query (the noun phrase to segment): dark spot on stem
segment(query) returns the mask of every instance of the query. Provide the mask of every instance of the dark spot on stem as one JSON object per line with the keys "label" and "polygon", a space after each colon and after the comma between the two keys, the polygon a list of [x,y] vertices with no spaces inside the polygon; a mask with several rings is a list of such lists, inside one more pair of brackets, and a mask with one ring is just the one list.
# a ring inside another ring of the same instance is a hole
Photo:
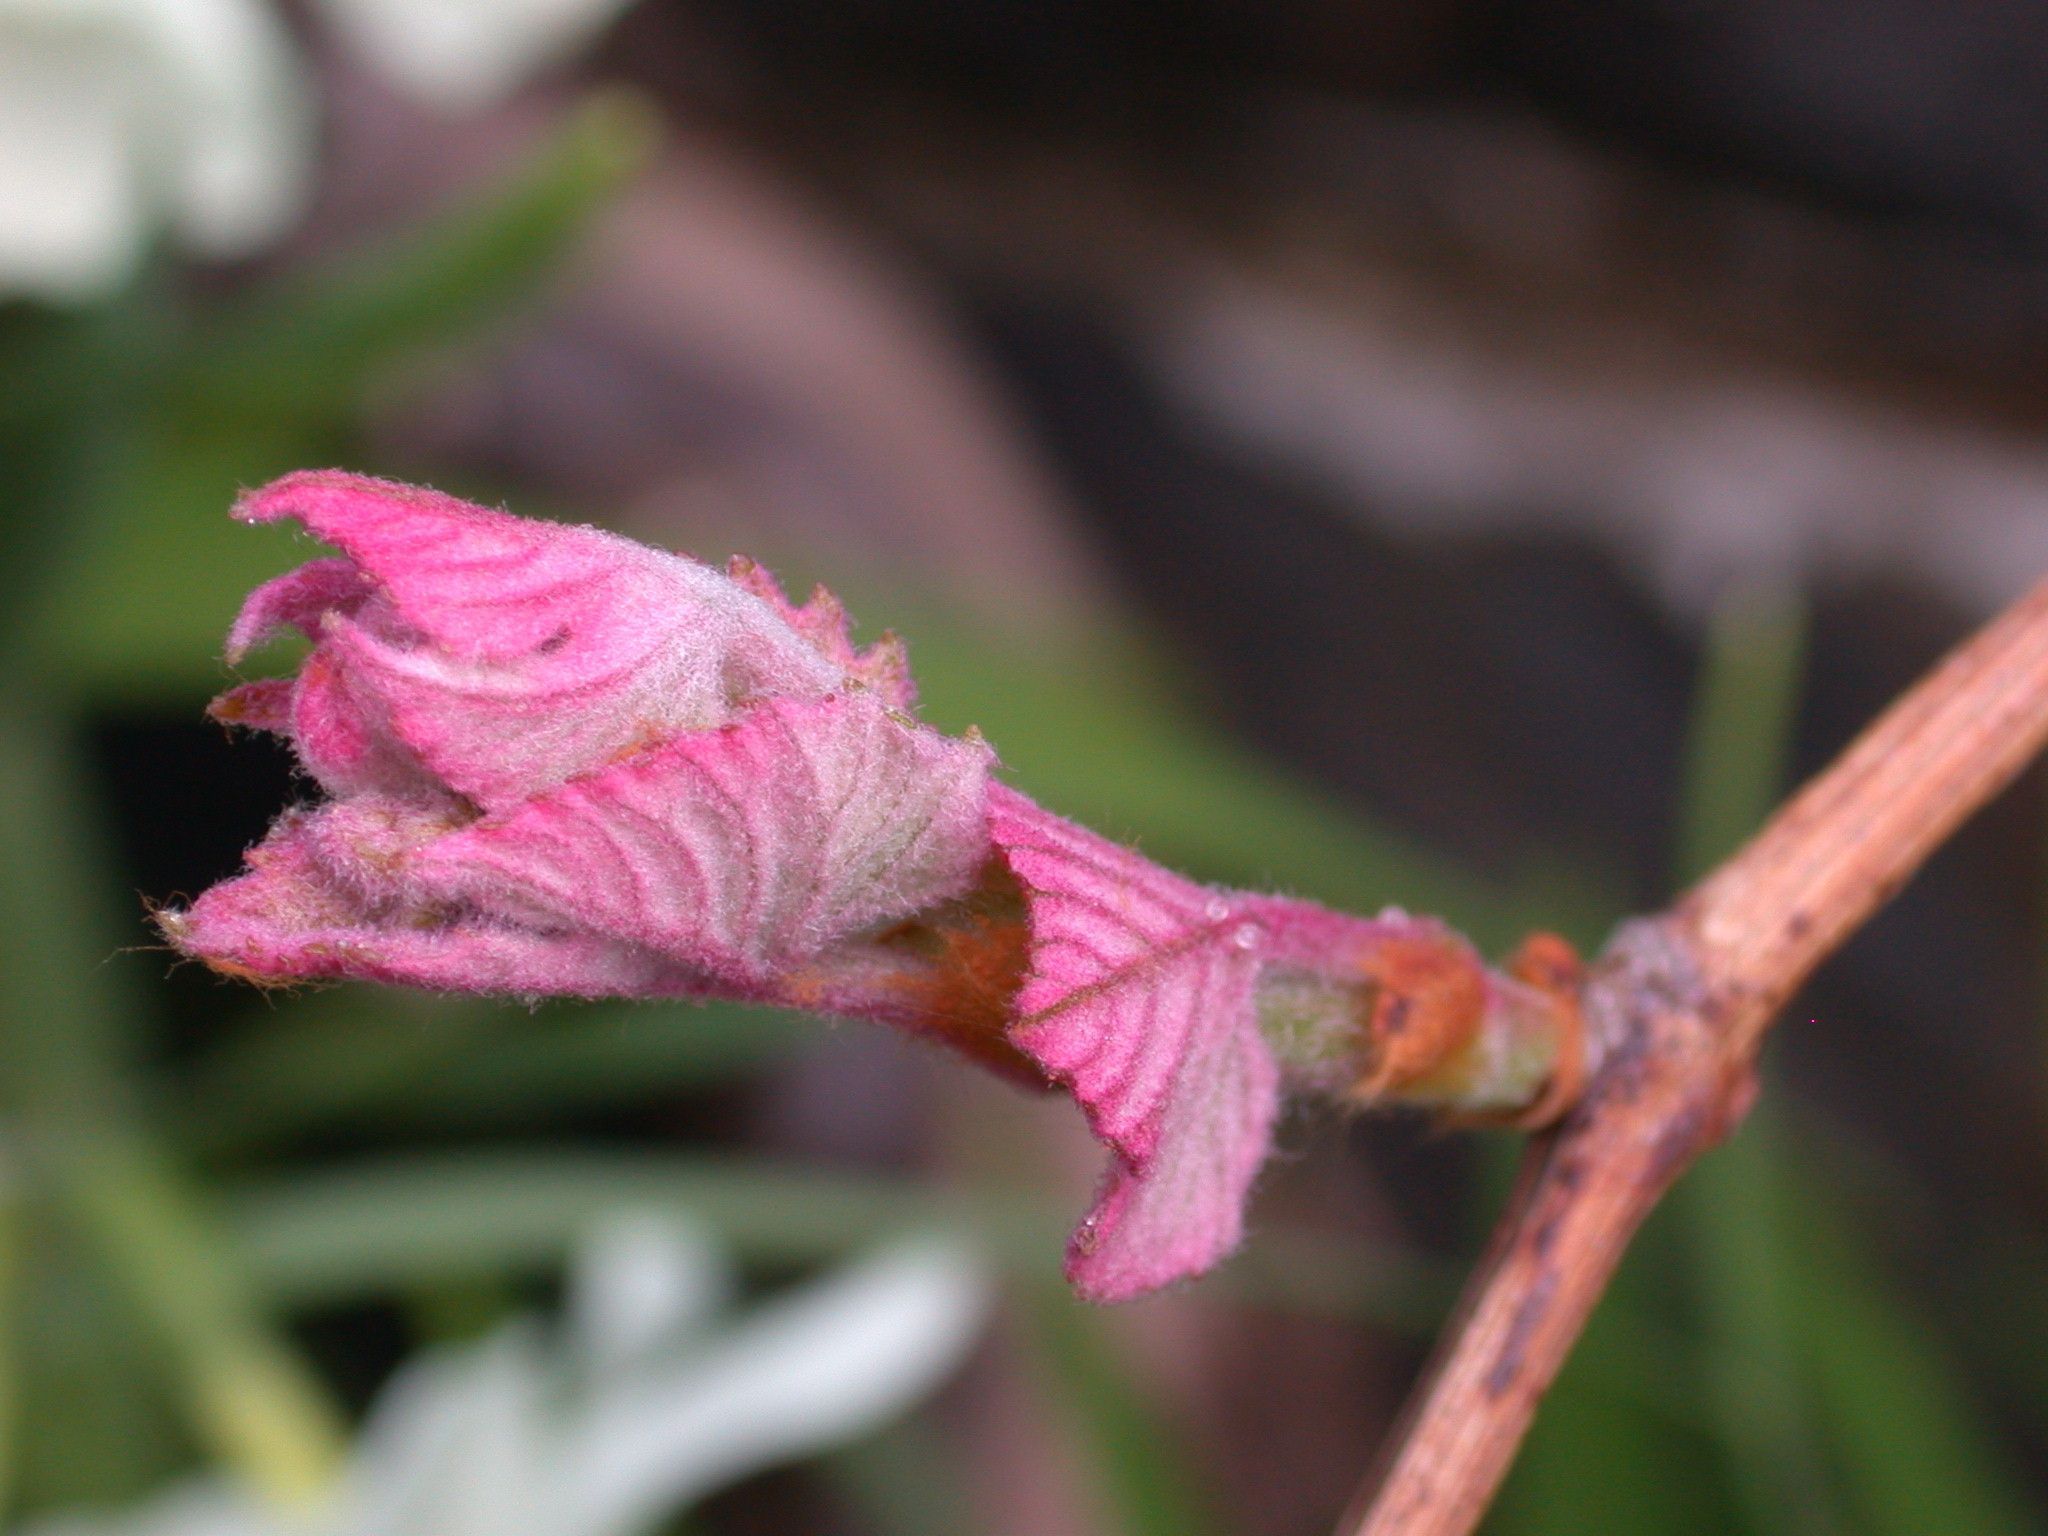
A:
{"label": "dark spot on stem", "polygon": [[1718,1138],[1720,1115],[1704,1101],[1694,1098],[1656,1133],[1645,1175],[1645,1184],[1660,1190],[1666,1187]]}
{"label": "dark spot on stem", "polygon": [[1515,1387],[1525,1374],[1527,1346],[1548,1315],[1559,1282],[1555,1272],[1545,1269],[1530,1285],[1505,1333],[1498,1356],[1485,1381],[1485,1389],[1490,1397],[1499,1398]]}
{"label": "dark spot on stem", "polygon": [[1575,1192],[1583,1182],[1585,1170],[1583,1158],[1576,1154],[1568,1154],[1558,1159],[1549,1170],[1549,1178],[1562,1190],[1567,1193]]}

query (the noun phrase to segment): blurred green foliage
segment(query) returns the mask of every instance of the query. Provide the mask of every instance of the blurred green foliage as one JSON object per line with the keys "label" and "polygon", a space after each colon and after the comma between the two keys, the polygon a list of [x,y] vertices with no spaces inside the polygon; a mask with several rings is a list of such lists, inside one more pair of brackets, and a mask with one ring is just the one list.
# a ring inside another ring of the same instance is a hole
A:
{"label": "blurred green foliage", "polygon": [[[8,1512],[136,1493],[194,1454],[224,1459],[282,1492],[302,1487],[333,1457],[343,1418],[286,1325],[316,1309],[498,1286],[551,1269],[597,1210],[619,1204],[685,1207],[759,1265],[806,1265],[909,1225],[972,1228],[1012,1270],[1048,1402],[1085,1453],[1108,1527],[1130,1535],[1229,1529],[1200,1457],[1138,1374],[1122,1367],[1112,1326],[1051,1287],[1068,1210],[1016,1189],[935,1191],[900,1179],[626,1146],[566,1148],[547,1133],[576,1113],[683,1097],[759,1074],[817,1026],[734,1008],[505,1008],[352,989],[283,1000],[255,1026],[224,1029],[176,1073],[153,1066],[158,958],[123,954],[142,934],[107,853],[79,742],[92,712],[141,704],[196,709],[216,686],[218,639],[244,590],[293,561],[289,532],[233,528],[222,514],[231,491],[297,465],[350,459],[368,406],[535,302],[640,152],[646,128],[630,106],[587,108],[513,180],[427,229],[216,305],[156,283],[94,313],[0,312],[0,643],[10,682],[0,722],[0,1492]],[[1798,1116],[1769,1097],[1755,1122],[1697,1172],[1651,1226],[1546,1411],[1491,1529],[1504,1533],[2018,1532],[2040,1519],[1971,1383],[1988,1367],[2048,1387],[2048,1254],[2007,1246],[1986,1262],[1984,1306],[1999,1322],[1974,1334],[1938,1330],[1893,1287],[1862,1213],[1818,1177]],[[1139,643],[1104,632],[1029,656],[940,621],[912,628],[930,715],[988,730],[1020,784],[1209,878],[1275,885],[1363,910],[1391,901],[1444,913],[1496,949],[1539,922],[1592,942],[1617,914],[1611,878],[1556,862],[1499,886],[1457,870],[1226,741],[1182,704],[1169,667]],[[1708,646],[1679,839],[1680,870],[1695,874],[1760,818],[1782,781],[1802,650],[1798,604],[1766,594],[1730,604]],[[1245,1302],[1421,1333],[1442,1314],[1450,1278],[1415,1258],[1315,1234],[1271,1230],[1210,1285]],[[948,1530],[945,1458],[929,1426],[912,1423],[833,1459],[829,1477],[879,1530]],[[341,1164],[304,1159],[306,1139],[334,1131],[374,1150]]]}

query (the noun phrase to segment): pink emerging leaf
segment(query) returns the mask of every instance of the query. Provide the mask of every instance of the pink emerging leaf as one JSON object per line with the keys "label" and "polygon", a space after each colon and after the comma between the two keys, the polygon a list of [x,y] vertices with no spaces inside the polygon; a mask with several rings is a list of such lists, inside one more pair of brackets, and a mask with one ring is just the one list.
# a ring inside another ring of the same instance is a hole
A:
{"label": "pink emerging leaf", "polygon": [[[449,789],[495,811],[623,752],[680,731],[722,725],[748,704],[767,697],[820,697],[840,685],[845,674],[764,602],[714,570],[597,530],[525,520],[422,489],[331,472],[308,472],[288,477],[242,499],[236,515],[260,523],[292,516],[349,556],[355,586],[327,559],[257,591],[233,632],[244,643],[282,620],[317,630],[322,669],[301,672],[302,687],[321,678],[332,696],[298,730],[317,774],[322,758],[355,759],[353,741],[335,752],[329,730],[351,737],[384,736]],[[318,594],[337,599],[316,610]]]}
{"label": "pink emerging leaf", "polygon": [[351,616],[376,590],[353,560],[340,558],[316,559],[258,587],[248,596],[230,629],[226,644],[227,660],[238,664],[251,650],[288,628],[296,628],[309,639],[318,640],[321,625],[330,615]]}
{"label": "pink emerging leaf", "polygon": [[[416,985],[537,994],[797,996],[792,969],[834,946],[964,895],[988,859],[985,744],[942,737],[900,712],[910,699],[899,646],[856,651],[829,597],[794,610],[762,573],[748,582],[596,530],[527,521],[419,489],[334,473],[297,474],[244,498],[238,515],[258,522],[293,515],[343,551],[266,584],[251,595],[229,636],[233,655],[290,625],[315,641],[295,679],[246,683],[215,702],[220,718],[283,732],[330,800],[282,819],[244,874],[164,920],[178,947],[221,968],[269,980],[352,975]],[[800,992],[844,1002],[842,974],[872,975],[872,964],[810,971]]]}
{"label": "pink emerging leaf", "polygon": [[1180,878],[1000,787],[993,792],[992,833],[1027,894],[1030,934],[1029,971],[1017,1001],[1012,1038],[1054,1078],[1068,1086],[1114,1157],[1104,1190],[1069,1247],[1068,1277],[1085,1296],[1118,1300],[1206,1270],[1238,1244],[1247,1192],[1267,1152],[1279,1102],[1279,1073],[1259,1032],[1252,996],[1260,967],[1260,929],[1234,914],[1229,898]]}
{"label": "pink emerging leaf", "polygon": [[431,918],[395,893],[368,894],[363,859],[337,859],[329,809],[287,813],[248,858],[249,871],[210,889],[189,909],[162,912],[158,921],[174,946],[223,972],[263,983],[357,979],[418,988],[534,996],[678,996],[701,992],[701,980],[657,954],[593,933],[496,924],[453,912]]}
{"label": "pink emerging leaf", "polygon": [[819,700],[769,701],[726,729],[684,734],[430,844],[417,859],[418,876],[443,894],[506,918],[580,924],[670,957],[708,975],[762,987],[850,935],[967,893],[985,857],[986,746],[909,728],[872,694],[850,693]]}
{"label": "pink emerging leaf", "polygon": [[[942,1040],[1006,1073],[1065,1085],[1112,1156],[1100,1196],[1071,1243],[1067,1273],[1085,1296],[1117,1300],[1202,1272],[1234,1248],[1278,1112],[1283,1046],[1290,1082],[1331,1093],[1407,1085],[1442,1102],[1472,1100],[1466,1075],[1507,1063],[1510,1102],[1526,1102],[1554,1055],[1551,1005],[1530,987],[1490,975],[1463,942],[1426,920],[1348,918],[1299,902],[1215,891],[1185,880],[993,783],[990,749],[921,726],[900,644],[855,649],[840,605],[822,590],[800,607],[748,561],[723,572],[592,529],[528,521],[416,488],[324,471],[291,476],[244,498],[237,514],[254,522],[294,517],[340,551],[259,587],[229,632],[231,660],[285,627],[313,641],[295,677],[243,683],[214,702],[217,718],[282,733],[326,798],[282,815],[241,874],[158,920],[179,951],[254,981],[358,978],[429,988],[535,996],[730,997],[873,1018]],[[1488,1009],[1515,1022],[1496,1058],[1466,1051]]]}

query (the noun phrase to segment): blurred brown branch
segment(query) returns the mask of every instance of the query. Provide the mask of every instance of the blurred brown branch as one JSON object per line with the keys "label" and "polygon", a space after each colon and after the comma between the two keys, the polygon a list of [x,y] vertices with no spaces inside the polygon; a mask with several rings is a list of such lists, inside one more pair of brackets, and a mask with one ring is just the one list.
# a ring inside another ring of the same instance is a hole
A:
{"label": "blurred brown branch", "polygon": [[1750,844],[1663,914],[1624,926],[1593,971],[1584,999],[1597,1062],[1580,1105],[1530,1146],[1516,1191],[1376,1478],[1339,1526],[1343,1536],[1462,1536],[1478,1523],[1511,1462],[1542,1395],[1556,1376],[1638,1227],[1679,1175],[1741,1121],[1755,1094],[1754,1058],[1776,1013],[1815,968],[1897,891],[1934,849],[2048,743],[2048,583],[2044,583],[1952,654],[1884,714],[1831,766],[1788,802]]}

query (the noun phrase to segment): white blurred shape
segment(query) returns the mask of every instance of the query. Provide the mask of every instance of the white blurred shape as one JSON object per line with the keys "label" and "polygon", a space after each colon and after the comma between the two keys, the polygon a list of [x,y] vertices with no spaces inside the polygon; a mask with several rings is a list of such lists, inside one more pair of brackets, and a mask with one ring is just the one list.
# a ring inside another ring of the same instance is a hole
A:
{"label": "white blurred shape", "polygon": [[271,7],[246,0],[150,0],[135,7],[146,13],[153,45],[169,69],[176,94],[166,112],[177,120],[180,152],[167,169],[172,215],[182,244],[202,256],[234,256],[256,249],[279,234],[301,210],[313,150],[308,89],[286,34]]}
{"label": "white blurred shape", "polygon": [[594,38],[625,9],[631,0],[321,0],[322,8],[349,45],[383,76],[419,99],[456,111],[476,110],[502,99],[532,75],[565,59]]}
{"label": "white blurred shape", "polygon": [[0,0],[0,293],[73,303],[106,293],[130,277],[153,231],[167,226],[184,249],[213,258],[247,254],[281,231],[301,207],[310,161],[309,117],[293,52],[276,15],[257,0]]}
{"label": "white blurred shape", "polygon": [[721,1485],[848,1439],[901,1413],[957,1366],[978,1331],[989,1295],[984,1269],[963,1247],[934,1240],[906,1241],[777,1297],[721,1330],[712,1316],[729,1288],[727,1258],[706,1235],[668,1219],[612,1217],[583,1245],[572,1267],[569,1320],[552,1345],[530,1321],[510,1323],[476,1345],[435,1352],[404,1367],[380,1395],[329,1503],[313,1512],[271,1510],[217,1478],[186,1485],[124,1516],[47,1521],[23,1536],[639,1536]]}
{"label": "white blurred shape", "polygon": [[728,1301],[736,1285],[727,1258],[706,1235],[654,1214],[623,1214],[610,1219],[594,1233],[575,1258],[568,1299],[569,1347],[579,1356],[582,1367],[596,1378],[626,1368],[668,1344],[679,1344],[704,1327]]}
{"label": "white blurred shape", "polygon": [[637,1379],[625,1377],[590,1412],[564,1447],[562,1492],[574,1506],[577,1536],[632,1536],[661,1515],[753,1470],[847,1438],[900,1412],[943,1379],[971,1342],[985,1309],[985,1284],[979,1268],[960,1247],[933,1240],[902,1245],[761,1308],[748,1321],[692,1356],[650,1364]]}
{"label": "white blurred shape", "polygon": [[491,1536],[545,1529],[531,1523],[533,1497],[544,1476],[549,1453],[545,1397],[549,1380],[544,1357],[531,1327],[514,1323],[471,1349],[420,1362],[396,1378],[374,1411],[332,1517],[317,1527],[318,1536]]}

